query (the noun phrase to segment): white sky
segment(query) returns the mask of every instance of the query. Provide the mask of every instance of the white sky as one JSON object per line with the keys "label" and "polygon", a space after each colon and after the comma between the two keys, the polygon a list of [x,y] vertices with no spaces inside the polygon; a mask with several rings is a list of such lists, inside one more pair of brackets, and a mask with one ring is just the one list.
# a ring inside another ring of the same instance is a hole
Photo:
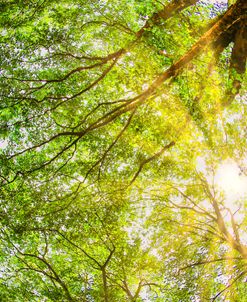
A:
{"label": "white sky", "polygon": [[0,140],[0,149],[3,149],[7,147],[8,143],[8,141],[6,140]]}

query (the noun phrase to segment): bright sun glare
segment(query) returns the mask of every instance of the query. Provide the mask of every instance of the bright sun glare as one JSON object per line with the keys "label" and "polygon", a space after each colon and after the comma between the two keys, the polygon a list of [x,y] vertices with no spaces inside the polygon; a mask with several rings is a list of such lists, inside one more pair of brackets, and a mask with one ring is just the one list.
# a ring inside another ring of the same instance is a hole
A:
{"label": "bright sun glare", "polygon": [[226,201],[229,202],[229,201],[233,203],[235,201],[240,198],[245,196],[247,193],[247,177],[241,173],[241,172],[237,164],[233,161],[228,160],[228,161],[223,162],[219,167],[216,174],[215,178],[215,182],[218,187],[225,192]]}

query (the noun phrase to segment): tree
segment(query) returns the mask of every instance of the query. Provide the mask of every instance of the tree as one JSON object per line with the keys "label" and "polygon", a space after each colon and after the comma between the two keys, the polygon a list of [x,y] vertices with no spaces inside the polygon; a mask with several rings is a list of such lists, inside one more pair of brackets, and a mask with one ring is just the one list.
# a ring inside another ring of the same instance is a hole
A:
{"label": "tree", "polygon": [[[246,61],[247,45],[246,22],[246,1],[238,0],[231,6],[189,0],[159,1],[74,1],[8,1],[2,4],[1,27],[2,36],[1,47],[1,184],[1,299],[5,301],[201,301],[209,300],[244,301],[246,294],[244,283],[247,252],[244,235],[246,228],[246,200],[237,200],[237,211],[227,204],[226,197],[213,180],[219,164],[230,158],[236,162],[245,174],[245,161]],[[202,158],[205,167],[198,171],[198,162]]]}

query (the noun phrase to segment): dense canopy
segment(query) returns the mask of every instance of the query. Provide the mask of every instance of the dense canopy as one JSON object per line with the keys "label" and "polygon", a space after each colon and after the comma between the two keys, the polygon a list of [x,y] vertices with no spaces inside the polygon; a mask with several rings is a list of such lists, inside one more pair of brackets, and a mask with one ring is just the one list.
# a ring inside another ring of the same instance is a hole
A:
{"label": "dense canopy", "polygon": [[0,2],[1,59],[0,68],[0,147],[0,301],[8,302],[41,301],[125,302],[182,301],[246,301],[247,255],[247,128],[246,65],[247,43],[247,2],[243,0],[227,2],[203,0],[60,0],[46,0],[20,1],[6,0]]}

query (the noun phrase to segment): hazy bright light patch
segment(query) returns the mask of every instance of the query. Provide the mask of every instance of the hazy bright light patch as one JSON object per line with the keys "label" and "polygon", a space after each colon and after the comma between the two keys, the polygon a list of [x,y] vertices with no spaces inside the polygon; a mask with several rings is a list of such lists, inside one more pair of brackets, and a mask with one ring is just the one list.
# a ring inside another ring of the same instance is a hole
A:
{"label": "hazy bright light patch", "polygon": [[198,171],[203,173],[204,175],[206,172],[206,163],[204,158],[200,156],[198,156],[196,160],[196,167]]}
{"label": "hazy bright light patch", "polygon": [[217,171],[215,178],[215,182],[221,190],[223,190],[225,194],[227,203],[233,203],[238,199],[245,196],[247,193],[247,177],[241,173],[241,172],[238,166],[234,161],[228,160],[227,160],[220,165]]}
{"label": "hazy bright light patch", "polygon": [[8,143],[8,141],[6,140],[0,140],[0,149],[5,149],[7,147]]}

